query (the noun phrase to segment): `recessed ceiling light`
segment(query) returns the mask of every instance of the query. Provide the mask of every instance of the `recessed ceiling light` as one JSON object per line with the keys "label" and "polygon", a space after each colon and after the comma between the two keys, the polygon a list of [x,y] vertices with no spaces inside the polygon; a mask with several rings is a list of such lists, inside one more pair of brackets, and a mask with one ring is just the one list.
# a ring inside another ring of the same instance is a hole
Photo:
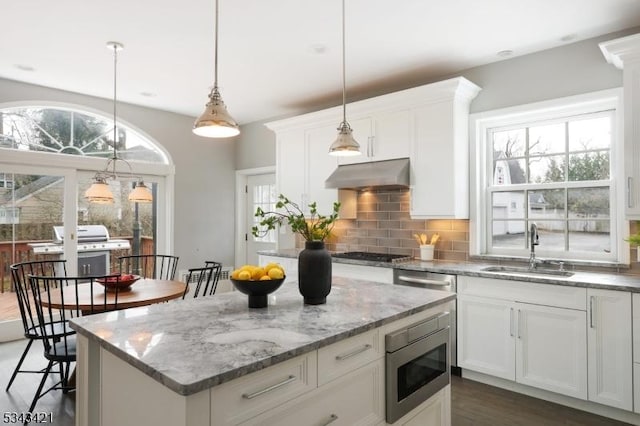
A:
{"label": "recessed ceiling light", "polygon": [[573,41],[577,36],[576,34],[568,34],[560,38],[560,41],[565,42]]}
{"label": "recessed ceiling light", "polygon": [[154,97],[158,96],[154,93],[145,91],[138,93],[142,96],[147,97]]}
{"label": "recessed ceiling light", "polygon": [[504,50],[497,52],[497,56],[502,57],[507,57],[512,56],[514,52],[511,50]]}
{"label": "recessed ceiling light", "polygon": [[312,53],[322,55],[320,54],[324,54],[326,51],[326,45],[317,43],[319,44],[314,44],[310,45],[309,49]]}
{"label": "recessed ceiling light", "polygon": [[35,68],[31,66],[22,64],[17,64],[13,65],[18,69],[24,71],[30,72],[35,71]]}

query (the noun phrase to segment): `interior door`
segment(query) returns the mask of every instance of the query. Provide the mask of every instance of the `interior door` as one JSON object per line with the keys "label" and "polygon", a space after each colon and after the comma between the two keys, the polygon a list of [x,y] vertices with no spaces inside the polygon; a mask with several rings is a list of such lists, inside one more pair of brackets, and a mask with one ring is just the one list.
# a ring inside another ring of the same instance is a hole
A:
{"label": "interior door", "polygon": [[257,226],[261,219],[254,216],[257,208],[259,207],[266,211],[274,211],[277,198],[275,183],[275,173],[252,175],[247,176],[246,196],[246,235],[245,233],[246,247],[245,258],[247,264],[258,264],[258,256],[257,251],[266,250],[274,250],[276,247],[276,230],[269,231],[257,237],[253,236],[251,231],[253,226]]}

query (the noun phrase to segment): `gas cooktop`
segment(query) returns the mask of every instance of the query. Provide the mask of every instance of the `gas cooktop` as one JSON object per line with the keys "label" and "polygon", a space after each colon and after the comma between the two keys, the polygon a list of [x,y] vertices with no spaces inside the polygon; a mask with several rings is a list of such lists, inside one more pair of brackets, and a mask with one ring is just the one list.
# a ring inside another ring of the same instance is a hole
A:
{"label": "gas cooktop", "polygon": [[331,257],[339,258],[368,261],[381,262],[394,263],[411,260],[412,257],[405,255],[379,253],[369,252],[354,251],[350,252],[333,253]]}

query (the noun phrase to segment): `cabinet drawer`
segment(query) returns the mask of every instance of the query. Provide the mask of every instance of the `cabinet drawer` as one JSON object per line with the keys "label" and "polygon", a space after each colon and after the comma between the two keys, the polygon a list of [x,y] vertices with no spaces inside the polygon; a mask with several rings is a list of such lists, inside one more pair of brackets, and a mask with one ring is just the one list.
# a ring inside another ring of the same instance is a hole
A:
{"label": "cabinet drawer", "polygon": [[384,356],[384,351],[380,344],[379,334],[378,330],[371,330],[371,331],[349,338],[318,350],[318,384],[319,386],[329,382],[372,361]]}
{"label": "cabinet drawer", "polygon": [[304,426],[309,425],[354,426],[377,425],[384,420],[384,359],[380,359],[345,375],[333,382],[304,395],[248,421],[242,426]]}
{"label": "cabinet drawer", "polygon": [[502,279],[470,277],[466,276],[458,276],[458,293],[460,294],[484,297],[564,308],[580,310],[586,310],[586,288],[548,284],[544,284]]}
{"label": "cabinet drawer", "polygon": [[267,369],[255,372],[235,380],[213,388],[211,392],[211,418],[215,420],[215,425],[235,425],[309,391],[317,388],[317,354],[315,351],[308,354],[275,365]]}
{"label": "cabinet drawer", "polygon": [[366,265],[357,265],[334,262],[332,264],[332,275],[336,277],[340,277],[377,282],[390,284],[393,283],[393,269],[391,268],[370,266]]}

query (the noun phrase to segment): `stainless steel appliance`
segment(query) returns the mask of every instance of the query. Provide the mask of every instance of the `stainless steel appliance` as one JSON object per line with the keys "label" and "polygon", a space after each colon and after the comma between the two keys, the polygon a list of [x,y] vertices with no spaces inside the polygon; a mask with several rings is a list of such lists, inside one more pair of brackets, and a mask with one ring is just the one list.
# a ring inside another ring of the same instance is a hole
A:
{"label": "stainless steel appliance", "polygon": [[445,312],[391,333],[385,336],[386,352],[386,423],[393,423],[439,391],[450,383],[450,366],[448,361],[450,356],[449,334],[450,326],[450,314]]}
{"label": "stainless steel appliance", "polygon": [[[443,291],[457,292],[457,276],[445,274],[421,271],[398,269],[394,269],[394,284],[410,286]],[[457,302],[453,301],[453,307],[450,311],[451,317],[451,328],[450,332],[451,338],[451,365],[457,368]],[[454,373],[458,373],[458,369],[454,367]]]}
{"label": "stainless steel appliance", "polygon": [[374,262],[397,263],[414,259],[411,256],[394,254],[380,253],[371,252],[353,251],[349,252],[345,252],[333,253],[331,257],[339,258],[355,260],[370,261]]}
{"label": "stainless steel appliance", "polygon": [[[114,250],[127,250],[131,248],[130,244],[128,240],[110,239],[108,229],[103,225],[82,225],[77,227],[76,231],[78,258],[78,276],[101,275],[109,273],[110,257],[110,252]],[[30,244],[35,254],[50,254],[58,257],[62,257],[64,250],[64,226],[53,226],[53,241],[49,243],[36,243]]]}

